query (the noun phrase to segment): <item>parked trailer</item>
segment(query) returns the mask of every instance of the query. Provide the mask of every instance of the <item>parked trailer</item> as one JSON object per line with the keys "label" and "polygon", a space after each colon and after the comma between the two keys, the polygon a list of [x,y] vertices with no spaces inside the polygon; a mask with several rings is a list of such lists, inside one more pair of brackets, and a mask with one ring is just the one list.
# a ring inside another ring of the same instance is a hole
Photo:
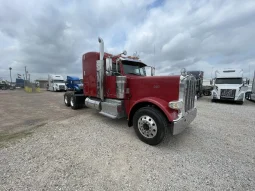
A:
{"label": "parked trailer", "polygon": [[181,132],[195,119],[197,112],[195,105],[196,84],[195,77],[187,75],[181,78],[178,76],[154,76],[155,70],[152,66],[150,76],[146,76],[146,72],[145,67],[149,67],[137,57],[126,56],[126,51],[118,55],[113,55],[108,53],[104,53],[104,41],[99,37],[100,52],[88,52],[82,56],[83,76],[83,93],[66,92],[63,97],[71,102],[67,106],[71,105],[71,109],[77,109],[85,106],[99,111],[99,113],[110,118],[115,119],[126,118],[128,122],[128,126],[134,126],[135,131],[140,140],[148,144],[153,145],[159,144],[166,135],[167,130],[171,127],[172,132],[174,135]]}
{"label": "parked trailer", "polygon": [[245,99],[245,92],[247,91],[248,87],[246,83],[243,79],[243,70],[241,69],[224,69],[222,70],[217,70],[215,73],[215,77],[214,86],[211,97],[212,101],[219,100],[228,100],[237,102],[241,104],[243,104],[243,103]]}
{"label": "parked trailer", "polygon": [[24,79],[16,78],[16,87],[24,88]]}

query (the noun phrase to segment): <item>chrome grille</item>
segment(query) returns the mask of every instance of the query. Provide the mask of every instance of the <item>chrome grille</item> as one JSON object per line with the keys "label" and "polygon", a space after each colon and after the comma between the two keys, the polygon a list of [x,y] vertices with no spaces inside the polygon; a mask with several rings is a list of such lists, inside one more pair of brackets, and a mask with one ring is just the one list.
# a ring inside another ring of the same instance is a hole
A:
{"label": "chrome grille", "polygon": [[184,95],[185,97],[184,101],[185,111],[186,112],[192,109],[193,108],[194,108],[195,101],[196,89],[196,81],[194,77],[188,77],[186,80],[185,91]]}
{"label": "chrome grille", "polygon": [[236,90],[234,89],[221,89],[221,93],[220,96],[224,98],[235,98]]}
{"label": "chrome grille", "polygon": [[63,85],[59,85],[59,89],[65,89],[65,86]]}

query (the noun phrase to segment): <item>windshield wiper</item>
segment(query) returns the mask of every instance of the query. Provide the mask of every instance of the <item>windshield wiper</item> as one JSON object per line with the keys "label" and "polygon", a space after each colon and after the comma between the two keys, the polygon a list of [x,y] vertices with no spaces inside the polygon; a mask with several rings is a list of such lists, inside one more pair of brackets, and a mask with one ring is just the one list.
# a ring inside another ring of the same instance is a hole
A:
{"label": "windshield wiper", "polygon": [[141,74],[134,73],[131,72],[127,74],[131,74],[141,76]]}

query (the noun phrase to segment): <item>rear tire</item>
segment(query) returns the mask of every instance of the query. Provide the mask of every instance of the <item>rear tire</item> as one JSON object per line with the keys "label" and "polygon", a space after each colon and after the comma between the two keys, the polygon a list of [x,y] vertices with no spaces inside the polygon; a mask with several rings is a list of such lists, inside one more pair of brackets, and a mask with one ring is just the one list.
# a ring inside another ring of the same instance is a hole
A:
{"label": "rear tire", "polygon": [[79,108],[79,104],[78,104],[75,96],[73,95],[71,95],[70,98],[70,103],[71,107],[73,110],[77,110]]}
{"label": "rear tire", "polygon": [[244,101],[239,101],[238,103],[239,105],[243,105]]}
{"label": "rear tire", "polygon": [[70,107],[70,95],[66,94],[64,94],[64,102],[67,107]]}
{"label": "rear tire", "polygon": [[168,124],[167,120],[163,114],[157,109],[152,107],[144,107],[140,109],[134,114],[133,121],[134,129],[136,133],[140,140],[150,145],[156,145],[162,142],[165,137],[167,133],[167,128]]}

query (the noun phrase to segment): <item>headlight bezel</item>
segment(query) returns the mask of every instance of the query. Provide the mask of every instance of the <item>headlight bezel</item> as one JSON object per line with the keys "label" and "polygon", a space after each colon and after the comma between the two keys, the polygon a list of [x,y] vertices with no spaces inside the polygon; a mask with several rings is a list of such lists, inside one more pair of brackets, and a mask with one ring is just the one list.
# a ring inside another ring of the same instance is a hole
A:
{"label": "headlight bezel", "polygon": [[177,100],[179,101],[173,101],[169,102],[168,106],[172,109],[177,110],[181,110],[183,107],[183,101],[181,100]]}

